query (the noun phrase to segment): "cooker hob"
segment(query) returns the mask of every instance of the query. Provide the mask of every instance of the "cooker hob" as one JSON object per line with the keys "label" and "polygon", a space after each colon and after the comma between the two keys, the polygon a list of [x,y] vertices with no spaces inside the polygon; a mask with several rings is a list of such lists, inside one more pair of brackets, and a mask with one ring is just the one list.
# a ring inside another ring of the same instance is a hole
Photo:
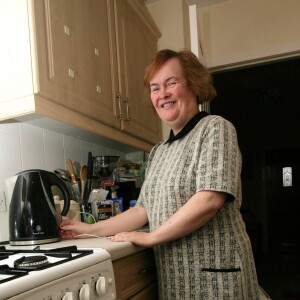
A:
{"label": "cooker hob", "polygon": [[28,270],[29,271],[38,271],[57,266],[57,265],[73,261],[82,257],[93,253],[93,250],[78,250],[76,246],[67,247],[51,249],[47,250],[41,250],[39,246],[29,250],[23,249],[7,249],[3,245],[0,249],[0,283],[14,279],[29,274]]}
{"label": "cooker hob", "polygon": [[62,247],[58,248],[42,249],[38,246],[11,247],[10,245],[0,246],[0,291],[1,299],[30,299],[30,300],[43,299],[115,299],[115,284],[111,258],[108,252],[102,248],[96,249],[79,249],[75,246]]}

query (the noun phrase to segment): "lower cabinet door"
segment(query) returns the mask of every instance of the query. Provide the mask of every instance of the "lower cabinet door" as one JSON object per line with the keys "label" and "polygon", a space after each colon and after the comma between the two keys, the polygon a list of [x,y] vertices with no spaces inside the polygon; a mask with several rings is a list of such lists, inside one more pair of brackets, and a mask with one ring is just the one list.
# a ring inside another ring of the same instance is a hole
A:
{"label": "lower cabinet door", "polygon": [[[127,300],[128,299],[144,299],[142,298],[132,298],[142,292],[153,284],[157,281],[157,277],[156,272],[155,263],[153,254],[152,249],[147,249],[120,259],[113,261],[113,265],[116,285],[117,293],[117,299]],[[154,300],[155,298],[151,298]]]}
{"label": "lower cabinet door", "polygon": [[144,289],[134,296],[129,299],[131,300],[154,300],[158,299],[158,289],[157,282],[155,282],[145,288]]}

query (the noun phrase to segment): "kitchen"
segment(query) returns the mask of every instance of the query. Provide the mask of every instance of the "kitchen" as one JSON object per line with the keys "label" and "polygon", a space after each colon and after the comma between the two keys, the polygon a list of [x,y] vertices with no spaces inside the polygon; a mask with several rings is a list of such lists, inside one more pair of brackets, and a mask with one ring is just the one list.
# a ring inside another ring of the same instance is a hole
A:
{"label": "kitchen", "polygon": [[[4,180],[23,170],[40,169],[52,171],[59,168],[66,169],[66,160],[70,159],[77,164],[83,165],[88,163],[88,154],[116,156],[132,161],[141,161],[144,155],[161,136],[160,126],[154,113],[148,114],[150,103],[139,101],[143,92],[142,84],[136,85],[136,81],[141,79],[145,64],[133,65],[134,60],[148,61],[155,51],[157,38],[160,34],[144,5],[137,1],[126,2],[122,1],[91,1],[87,4],[81,1],[17,1],[1,2],[1,22],[12,29],[8,31],[1,26],[1,36],[5,46],[1,47],[1,56],[8,60],[1,59],[1,121],[1,158],[15,156],[10,163],[1,159],[1,241],[8,241],[9,198]],[[111,243],[104,237],[86,242],[56,243],[31,246],[26,242],[25,249],[20,250],[22,254],[16,253],[16,246],[1,246],[1,255],[4,260],[0,298],[38,299],[49,296],[53,299],[116,299],[127,299],[133,296],[151,298],[156,291],[156,276],[152,253],[128,243]],[[45,257],[46,266],[37,272],[24,270],[24,276],[18,277],[11,268],[15,258],[27,261],[27,257]],[[146,46],[135,50],[132,40],[138,40]],[[114,20],[125,21],[126,32],[122,32],[124,23],[118,24]],[[102,31],[99,36],[94,34],[99,27]],[[67,64],[67,77],[62,73]],[[51,222],[46,217],[43,226]],[[132,105],[131,99],[136,99],[136,106]],[[124,57],[125,50],[132,55]],[[56,250],[53,255],[53,248],[64,247]],[[40,186],[47,187],[43,180]],[[43,234],[39,225],[38,234]],[[132,49],[127,49],[127,41]],[[115,46],[118,41],[120,49]]]}
{"label": "kitchen", "polygon": [[[13,121],[3,121],[0,126],[1,144],[1,161],[0,184],[1,198],[6,189],[4,180],[22,170],[37,168],[51,170],[60,167],[65,169],[65,160],[69,158],[82,164],[86,164],[87,154],[90,150],[94,155],[118,155],[123,158],[135,160],[141,160],[141,151],[149,151],[158,134],[152,132],[152,140],[148,141],[141,140],[129,134],[120,134],[119,132],[103,126],[99,129],[95,121],[88,121],[76,113],[76,118],[84,130],[78,129],[73,119],[68,120],[68,125],[64,125],[63,130],[60,126],[65,117],[65,110],[60,111],[52,109],[49,113],[61,122],[47,119],[41,120],[37,117],[26,122],[17,123]],[[191,14],[191,23],[195,10],[195,6],[188,7],[185,1],[162,1],[146,1],[148,8],[152,14],[162,35],[158,40],[158,48],[161,49],[166,47],[178,49],[188,45],[190,38],[194,48],[199,46],[192,35],[189,39],[189,30],[188,15]],[[262,45],[256,52],[251,48],[252,51],[241,51],[244,49],[236,49],[240,52],[233,55],[221,57],[214,53],[219,60],[211,61],[209,54],[217,49],[222,51],[221,47],[208,44],[212,49],[204,49],[207,66],[217,69],[218,66],[242,64],[250,59],[250,63],[261,57],[277,57],[282,51],[283,56],[287,53],[296,54],[299,47],[291,31],[290,37],[286,35],[282,45],[282,35],[269,47]],[[28,70],[16,69],[19,71],[11,74],[19,89],[24,83],[24,75]],[[209,5],[206,9],[216,8],[217,13],[222,8],[230,9],[230,3],[235,2],[247,3],[243,1],[215,1],[216,7]],[[1,228],[9,221],[7,212],[1,212],[0,224]],[[106,110],[100,113],[104,115],[108,115],[110,105],[106,103]],[[1,82],[6,82],[7,74],[1,73]],[[18,63],[19,68],[25,68],[24,63],[25,59]],[[7,240],[7,233],[1,233],[1,240]],[[276,37],[278,30],[272,30],[272,37]],[[254,43],[249,42],[249,47],[259,47]],[[8,22],[1,30],[8,27],[13,30],[14,26],[7,26]],[[119,122],[115,120],[113,127],[119,126]],[[110,135],[122,143],[109,139]],[[200,8],[199,13],[205,12],[205,7]],[[1,20],[10,21],[1,14]],[[92,134],[86,131],[97,131],[97,134]],[[165,136],[169,129],[163,128]],[[223,49],[224,53],[233,49]],[[105,93],[104,86],[101,86],[103,94]],[[205,38],[202,44],[205,48]],[[16,51],[16,57],[21,54]],[[255,56],[249,58],[249,53]],[[29,51],[26,47],[21,49]],[[7,51],[7,56],[12,53]],[[156,31],[155,36],[160,35]],[[22,19],[18,16],[20,23]],[[286,41],[289,37],[291,41]],[[13,91],[18,93],[23,91]],[[1,13],[5,11],[1,9]],[[280,30],[279,34],[283,34]]]}

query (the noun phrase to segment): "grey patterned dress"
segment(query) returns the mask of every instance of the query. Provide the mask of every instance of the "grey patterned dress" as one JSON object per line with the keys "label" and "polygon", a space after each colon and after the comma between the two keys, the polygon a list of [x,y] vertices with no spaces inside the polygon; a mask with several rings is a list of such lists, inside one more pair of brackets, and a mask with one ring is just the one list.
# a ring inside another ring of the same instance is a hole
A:
{"label": "grey patterned dress", "polygon": [[137,204],[143,207],[147,210],[151,230],[157,228],[179,209],[197,192],[207,190],[225,192],[228,196],[224,206],[219,211],[212,220],[198,230],[180,239],[159,245],[154,248],[159,280],[159,289],[160,299],[233,300],[254,300],[259,299],[256,272],[251,247],[239,209],[241,204],[241,184],[240,180],[241,160],[235,129],[231,123],[219,116],[206,116],[199,121],[182,137],[170,143],[161,142],[154,147],[150,154],[146,176]]}

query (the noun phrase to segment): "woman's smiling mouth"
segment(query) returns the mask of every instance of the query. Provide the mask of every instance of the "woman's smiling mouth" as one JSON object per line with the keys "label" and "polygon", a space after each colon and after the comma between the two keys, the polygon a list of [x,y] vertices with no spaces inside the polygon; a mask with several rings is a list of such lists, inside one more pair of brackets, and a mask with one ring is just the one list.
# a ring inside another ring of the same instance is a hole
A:
{"label": "woman's smiling mouth", "polygon": [[174,105],[175,103],[175,101],[169,101],[161,105],[161,108],[164,108],[170,106],[170,105]]}

